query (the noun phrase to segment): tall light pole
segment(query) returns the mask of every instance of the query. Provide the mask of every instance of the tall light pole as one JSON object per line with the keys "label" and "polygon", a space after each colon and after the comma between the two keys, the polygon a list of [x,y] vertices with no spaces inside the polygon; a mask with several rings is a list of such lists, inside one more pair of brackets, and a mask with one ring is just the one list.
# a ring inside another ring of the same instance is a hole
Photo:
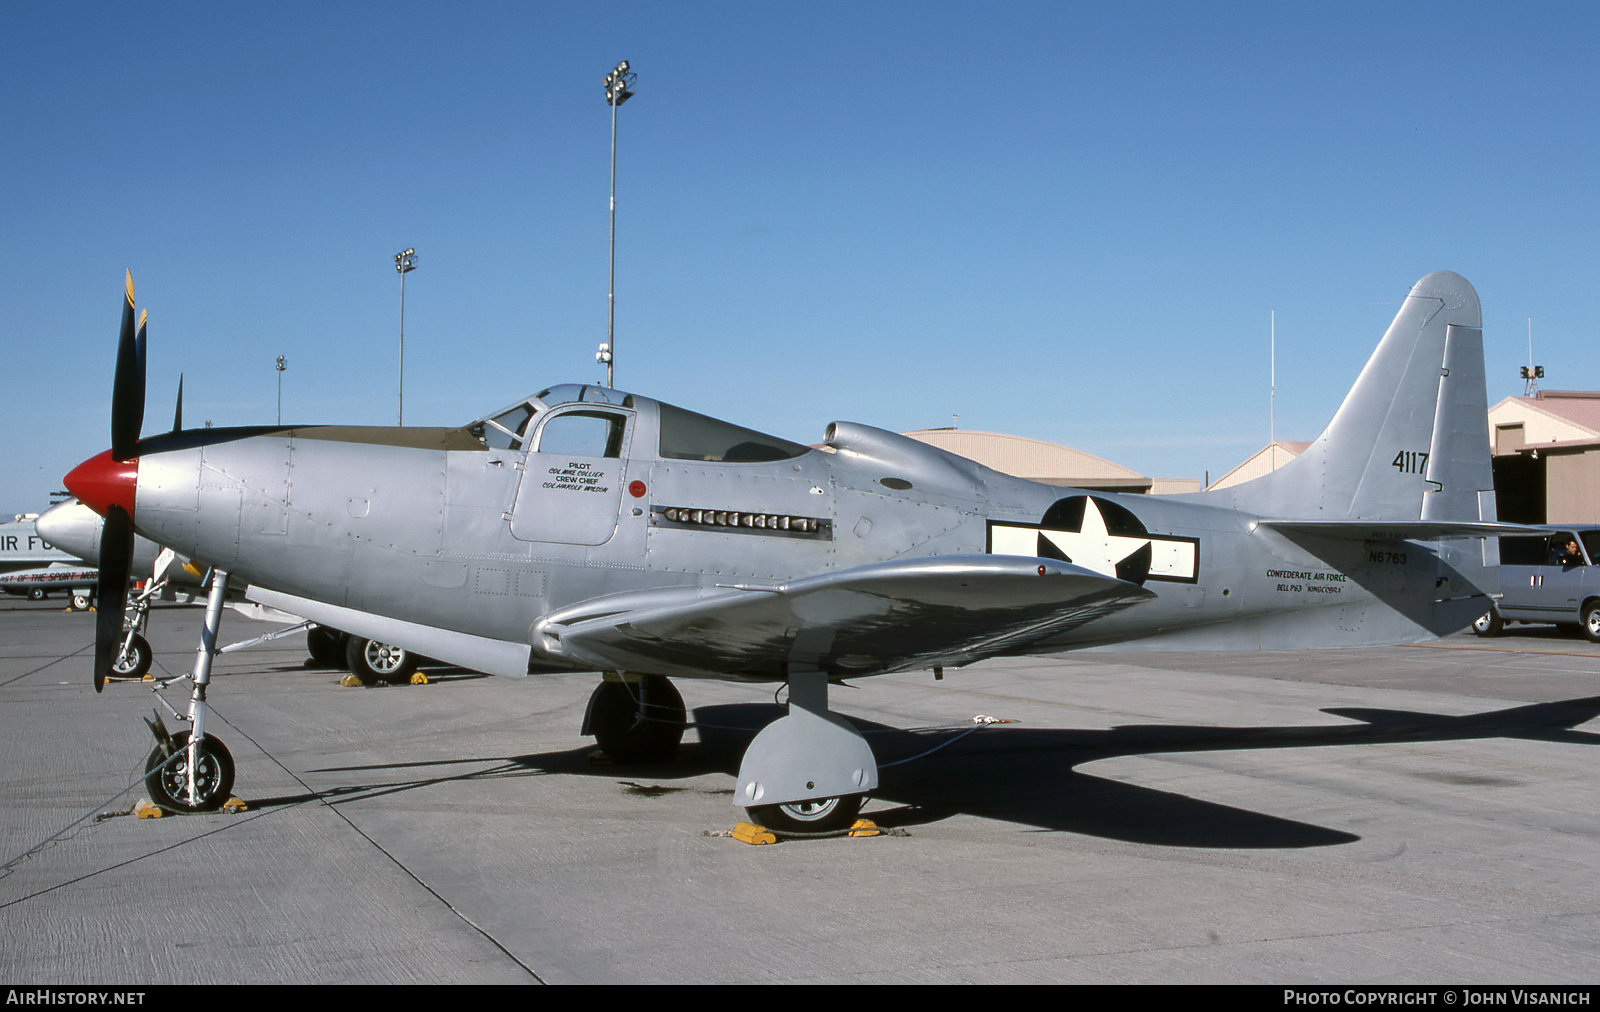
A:
{"label": "tall light pole", "polygon": [[608,326],[606,342],[601,345],[596,358],[606,366],[606,387],[614,387],[614,303],[616,202],[615,201],[617,108],[635,93],[631,90],[637,76],[630,71],[628,61],[623,60],[604,79],[604,88],[607,101],[611,108],[610,235],[610,263],[608,297]]}
{"label": "tall light pole", "polygon": [[414,248],[408,248],[394,255],[395,267],[400,276],[400,315],[397,425],[403,425],[403,385],[404,363],[404,315],[405,275],[415,269],[415,260],[416,256]]}
{"label": "tall light pole", "polygon": [[286,369],[286,357],[281,355],[276,358],[277,384],[277,423],[281,426],[281,397],[283,377],[283,373]]}

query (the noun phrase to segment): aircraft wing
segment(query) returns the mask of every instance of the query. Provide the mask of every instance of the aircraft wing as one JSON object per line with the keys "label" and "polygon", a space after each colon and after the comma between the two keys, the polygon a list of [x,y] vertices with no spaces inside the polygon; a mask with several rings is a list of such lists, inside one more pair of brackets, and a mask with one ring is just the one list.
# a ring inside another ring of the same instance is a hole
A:
{"label": "aircraft wing", "polygon": [[783,678],[789,669],[820,670],[836,676],[858,676],[937,666],[957,666],[1021,647],[1156,596],[1141,587],[1072,565],[1040,558],[985,555],[892,560],[774,585],[729,585],[708,590],[682,589],[615,595],[557,611],[535,625],[535,642],[549,652],[603,669],[630,670],[694,677]]}
{"label": "aircraft wing", "polygon": [[522,677],[528,674],[530,649],[526,643],[514,643],[391,618],[276,591],[252,583],[245,593],[247,600],[358,636],[398,645],[422,655],[477,671],[509,677]]}
{"label": "aircraft wing", "polygon": [[1548,535],[1547,529],[1512,523],[1491,521],[1442,521],[1426,520],[1404,521],[1275,519],[1261,519],[1259,525],[1287,533],[1295,533],[1350,540],[1390,541],[1395,540],[1411,540],[1424,541],[1526,535]]}

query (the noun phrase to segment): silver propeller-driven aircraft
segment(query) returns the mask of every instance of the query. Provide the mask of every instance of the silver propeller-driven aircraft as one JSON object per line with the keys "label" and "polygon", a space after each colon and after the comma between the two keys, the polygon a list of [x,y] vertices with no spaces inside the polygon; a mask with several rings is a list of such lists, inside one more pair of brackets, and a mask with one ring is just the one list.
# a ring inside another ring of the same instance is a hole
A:
{"label": "silver propeller-driven aircraft", "polygon": [[[1271,475],[1217,492],[1162,496],[1087,493],[1023,480],[883,429],[836,421],[816,449],[616,389],[558,385],[460,428],[301,426],[184,430],[143,438],[144,330],[135,331],[130,277],[113,394],[112,447],[67,475],[67,488],[104,517],[102,619],[128,575],[123,550],[135,531],[215,570],[204,643],[213,643],[228,573],[251,581],[251,598],[326,625],[477,670],[515,677],[562,669],[606,672],[590,703],[583,730],[618,758],[645,759],[671,752],[682,735],[685,710],[671,677],[788,683],[788,713],[756,735],[743,757],[734,800],[765,826],[816,829],[848,822],[877,784],[877,764],[861,733],[828,705],[830,681],[967,664],[992,656],[1118,644],[1170,649],[1306,648],[1412,642],[1459,630],[1485,611],[1496,580],[1494,535],[1523,529],[1494,522],[1479,300],[1464,278],[1441,271],[1417,282],[1328,428],[1303,455]],[[185,733],[165,737],[150,759],[152,795],[171,808],[205,809],[225,801],[233,770],[225,746],[204,732],[210,653],[199,651]],[[102,622],[94,676],[98,689],[115,652]]]}

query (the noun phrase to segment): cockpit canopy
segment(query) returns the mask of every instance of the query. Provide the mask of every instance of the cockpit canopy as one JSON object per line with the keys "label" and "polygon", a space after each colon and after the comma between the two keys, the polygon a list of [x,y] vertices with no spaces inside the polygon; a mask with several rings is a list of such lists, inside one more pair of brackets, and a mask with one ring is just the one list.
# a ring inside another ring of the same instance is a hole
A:
{"label": "cockpit canopy", "polygon": [[[541,419],[553,409],[579,404],[596,406],[581,412],[564,412],[604,419],[606,406],[621,408],[628,412],[654,407],[657,415],[658,457],[665,459],[724,462],[768,462],[795,458],[809,452],[809,447],[660,402],[650,401],[624,392],[595,385],[560,384],[468,425],[468,431],[488,448],[519,451],[533,441]],[[608,446],[620,445],[621,412],[617,414],[616,437],[607,440]]]}
{"label": "cockpit canopy", "polygon": [[490,449],[519,450],[533,431],[532,421],[553,407],[571,403],[589,403],[634,408],[633,395],[600,386],[579,384],[559,384],[469,425],[467,429]]}

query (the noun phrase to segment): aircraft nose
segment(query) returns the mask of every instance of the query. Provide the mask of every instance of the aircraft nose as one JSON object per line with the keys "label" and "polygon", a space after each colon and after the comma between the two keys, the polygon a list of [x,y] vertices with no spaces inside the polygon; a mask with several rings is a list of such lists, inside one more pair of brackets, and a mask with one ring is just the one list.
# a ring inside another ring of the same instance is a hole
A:
{"label": "aircraft nose", "polygon": [[[83,513],[81,503],[66,501],[53,506],[38,517],[35,522],[35,529],[39,536],[54,545],[61,546],[64,538],[69,536],[79,524],[79,518],[70,515],[74,513]],[[93,521],[97,527],[100,521],[96,517]]]}
{"label": "aircraft nose", "polygon": [[123,461],[113,460],[112,451],[107,450],[81,463],[64,477],[65,486],[78,500],[104,517],[112,505],[121,506],[131,518],[134,512],[139,462],[137,457]]}

